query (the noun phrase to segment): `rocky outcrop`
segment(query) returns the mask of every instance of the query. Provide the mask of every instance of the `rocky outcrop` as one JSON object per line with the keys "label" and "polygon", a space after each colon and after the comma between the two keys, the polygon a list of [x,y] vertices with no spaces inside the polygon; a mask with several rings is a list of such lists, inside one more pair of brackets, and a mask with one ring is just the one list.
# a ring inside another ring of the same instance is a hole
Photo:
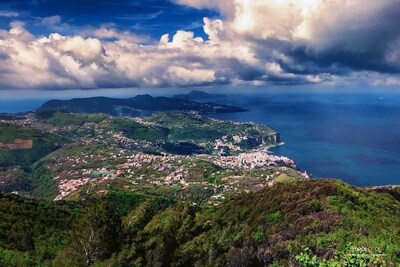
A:
{"label": "rocky outcrop", "polygon": [[280,143],[281,139],[280,141],[280,134],[278,133],[274,133],[268,136],[268,142],[275,143]]}

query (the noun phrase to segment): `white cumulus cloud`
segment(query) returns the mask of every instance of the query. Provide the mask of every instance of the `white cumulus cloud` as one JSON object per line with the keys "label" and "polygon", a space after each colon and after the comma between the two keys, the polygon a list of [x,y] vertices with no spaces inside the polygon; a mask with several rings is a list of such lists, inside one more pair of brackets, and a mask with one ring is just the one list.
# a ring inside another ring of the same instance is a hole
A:
{"label": "white cumulus cloud", "polygon": [[[76,88],[83,89],[120,87],[137,87],[198,86],[225,84],[255,85],[278,84],[336,83],[341,81],[353,81],[355,76],[375,84],[394,85],[398,83],[400,68],[400,33],[399,22],[400,0],[383,0],[371,2],[360,0],[240,0],[215,1],[211,0],[175,0],[179,4],[201,9],[213,9],[221,13],[221,19],[204,18],[204,31],[208,38],[197,37],[192,31],[179,30],[173,35],[166,34],[156,40],[127,31],[119,31],[115,25],[104,25],[97,28],[88,28],[77,35],[63,35],[56,33],[45,36],[36,36],[29,32],[22,22],[13,22],[8,29],[0,30],[0,88],[66,89]],[[39,22],[56,30],[63,24],[61,16],[42,18]]]}

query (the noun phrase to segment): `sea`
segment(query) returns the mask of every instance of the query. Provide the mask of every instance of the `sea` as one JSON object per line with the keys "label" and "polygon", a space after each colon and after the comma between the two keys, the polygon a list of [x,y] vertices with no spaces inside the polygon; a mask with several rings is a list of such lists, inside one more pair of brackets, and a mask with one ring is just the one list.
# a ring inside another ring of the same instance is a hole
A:
{"label": "sea", "polygon": [[237,95],[213,99],[212,102],[243,107],[249,110],[248,112],[211,115],[215,118],[246,122],[250,121],[265,124],[271,127],[281,134],[281,138],[285,144],[269,150],[276,154],[289,157],[295,161],[299,169],[310,174],[315,178],[336,178],[357,186],[400,185],[400,94],[392,93],[332,93],[310,92],[272,92],[255,95]]}
{"label": "sea", "polygon": [[[308,173],[315,178],[336,178],[357,186],[396,185],[400,185],[400,94],[387,92],[383,93],[348,93],[294,92],[267,92],[255,94],[230,94],[226,97],[205,100],[212,102],[246,108],[247,112],[219,114],[214,114],[210,117],[243,122],[255,122],[265,124],[271,127],[281,134],[281,139],[286,144],[270,149],[273,153],[291,158],[295,161],[299,169]],[[5,112],[13,113],[34,110],[47,100],[44,99],[5,101],[0,99],[0,113]]]}
{"label": "sea", "polygon": [[0,99],[0,113],[15,113],[32,111],[36,109],[49,99],[39,99],[19,100],[21,99],[15,100],[4,100]]}

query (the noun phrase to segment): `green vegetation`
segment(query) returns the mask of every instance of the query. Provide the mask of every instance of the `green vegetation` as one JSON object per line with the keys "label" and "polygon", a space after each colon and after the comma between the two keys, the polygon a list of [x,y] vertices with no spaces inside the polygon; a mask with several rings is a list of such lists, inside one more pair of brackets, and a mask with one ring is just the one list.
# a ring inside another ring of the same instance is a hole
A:
{"label": "green vegetation", "polygon": [[39,113],[36,115],[39,119],[43,119],[44,120],[48,123],[57,126],[65,126],[69,125],[80,126],[84,125],[86,123],[99,123],[103,121],[109,117],[108,115],[100,114],[74,114],[61,112],[57,111],[58,112],[47,112]]}
{"label": "green vegetation", "polygon": [[61,147],[70,142],[68,139],[52,134],[33,129],[12,124],[4,124],[0,123],[0,137],[3,143],[12,143],[17,139],[21,139],[32,140],[32,148],[20,149],[16,149],[0,148],[0,183],[0,190],[3,192],[11,192],[15,191],[24,192],[30,192],[32,196],[37,196],[49,198],[54,198],[57,190],[57,185],[53,180],[52,174],[37,163],[39,161],[49,154],[57,150]]}
{"label": "green vegetation", "polygon": [[275,179],[276,182],[285,183],[295,182],[297,179],[292,176],[286,175],[288,174],[282,173],[284,174],[281,174],[276,178]]}
{"label": "green vegetation", "polygon": [[[0,193],[0,215],[1,219],[0,228],[0,246],[3,250],[0,250],[0,266],[26,266],[35,261],[41,259],[45,260],[50,259],[54,259],[59,251],[65,246],[64,238],[68,231],[68,226],[73,217],[73,210],[70,210],[69,203],[64,205],[60,202],[56,207],[54,204],[38,201],[29,200],[18,196]],[[6,265],[7,261],[9,265]]]}
{"label": "green vegetation", "polygon": [[9,143],[14,143],[15,139],[28,139],[33,138],[31,137],[35,135],[34,133],[31,129],[22,127],[7,123],[0,123],[0,143],[6,144]]}
{"label": "green vegetation", "polygon": [[331,259],[322,259],[317,257],[316,255],[310,256],[312,253],[308,247],[305,247],[303,252],[298,255],[296,255],[295,259],[297,264],[304,267],[332,267],[351,266],[357,267],[374,266],[379,267],[390,266],[391,262],[386,260],[385,256],[379,248],[372,248],[367,246],[361,247],[356,247],[349,243],[345,250],[340,251],[336,251]]}
{"label": "green vegetation", "polygon": [[128,138],[135,139],[140,139],[150,141],[161,141],[165,140],[168,134],[168,130],[164,128],[152,126],[147,126],[143,125],[131,120],[120,118],[113,118],[110,123],[110,128],[118,132],[123,132]]}
{"label": "green vegetation", "polygon": [[240,134],[246,135],[250,140],[260,138],[264,138],[268,139],[268,136],[276,133],[274,130],[266,126],[247,123],[236,123],[229,121],[221,121],[197,116],[193,116],[182,113],[174,112],[164,112],[155,114],[147,119],[148,121],[167,128],[171,130],[169,137],[169,141],[181,141],[183,140],[189,142],[205,142],[216,139],[219,139],[226,135],[230,136]]}
{"label": "green vegetation", "polygon": [[318,180],[276,185],[258,192],[243,194],[226,201],[218,207],[202,207],[183,202],[175,203],[163,198],[153,197],[132,193],[116,193],[81,202],[58,202],[52,204],[4,194],[0,194],[0,214],[2,219],[0,226],[0,265],[15,266],[155,266],[288,266],[292,264],[296,266],[394,266],[400,262],[400,235],[400,203],[389,194],[373,192],[353,187],[335,180]]}
{"label": "green vegetation", "polygon": [[15,166],[21,166],[26,169],[32,164],[46,155],[59,148],[64,144],[68,142],[66,139],[55,135],[41,132],[38,130],[31,129],[27,127],[18,126],[13,124],[0,123],[0,143],[13,143],[17,139],[33,140],[33,145],[31,149],[19,149],[11,150],[7,148],[0,148],[0,168],[7,168]]}
{"label": "green vegetation", "polygon": [[[44,112],[36,115],[36,119],[27,119],[29,127],[12,124],[0,124],[0,143],[11,144],[17,139],[33,140],[32,148],[16,149],[0,148],[0,190],[7,192],[18,191],[19,195],[0,193],[0,266],[220,266],[397,266],[400,262],[400,188],[357,188],[335,180],[306,180],[299,171],[269,158],[256,158],[261,152],[243,154],[266,165],[249,166],[256,161],[246,162],[235,154],[275,144],[279,137],[271,128],[258,124],[226,122],[173,112],[156,114],[143,121],[112,117],[104,114],[71,114],[59,112]],[[61,201],[47,201],[56,197]],[[191,155],[202,152],[209,155]],[[221,154],[234,155],[222,158]]]}

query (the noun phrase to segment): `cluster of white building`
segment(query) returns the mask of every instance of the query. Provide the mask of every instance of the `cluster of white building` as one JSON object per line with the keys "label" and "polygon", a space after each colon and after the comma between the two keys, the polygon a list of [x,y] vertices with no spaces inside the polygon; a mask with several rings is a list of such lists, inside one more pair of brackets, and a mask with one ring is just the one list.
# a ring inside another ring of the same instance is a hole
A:
{"label": "cluster of white building", "polygon": [[214,164],[224,168],[242,168],[251,169],[267,167],[281,166],[285,166],[293,168],[296,168],[295,162],[287,157],[278,156],[268,153],[264,151],[255,151],[257,152],[242,153],[232,156],[226,156],[212,157]]}
{"label": "cluster of white building", "polygon": [[58,188],[60,193],[59,194],[55,199],[56,200],[61,200],[66,196],[77,190],[81,187],[87,184],[91,179],[89,178],[83,178],[79,179],[69,180],[66,179],[59,182]]}

